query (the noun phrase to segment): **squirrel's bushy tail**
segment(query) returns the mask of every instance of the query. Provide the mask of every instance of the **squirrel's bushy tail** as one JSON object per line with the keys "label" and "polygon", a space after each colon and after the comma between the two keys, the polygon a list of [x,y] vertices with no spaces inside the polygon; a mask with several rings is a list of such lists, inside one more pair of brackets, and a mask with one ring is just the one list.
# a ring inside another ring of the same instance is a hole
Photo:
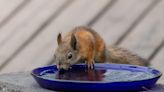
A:
{"label": "squirrel's bushy tail", "polygon": [[150,65],[148,61],[135,54],[133,54],[127,50],[117,47],[113,46],[109,46],[107,49],[106,56],[107,54],[106,58],[107,56],[107,61],[111,62],[112,63],[127,64],[137,65],[144,66],[149,66]]}

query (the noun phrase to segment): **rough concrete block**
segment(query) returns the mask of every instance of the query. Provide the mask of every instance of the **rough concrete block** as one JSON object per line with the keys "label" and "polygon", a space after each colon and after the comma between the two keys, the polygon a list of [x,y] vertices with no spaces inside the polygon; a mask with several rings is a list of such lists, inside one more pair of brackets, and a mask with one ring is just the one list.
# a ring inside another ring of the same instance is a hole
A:
{"label": "rough concrete block", "polygon": [[46,89],[41,88],[36,82],[30,74],[29,72],[24,72],[26,73],[18,73],[4,74],[0,75],[0,92],[2,91],[3,92],[53,92],[55,91],[51,91]]}

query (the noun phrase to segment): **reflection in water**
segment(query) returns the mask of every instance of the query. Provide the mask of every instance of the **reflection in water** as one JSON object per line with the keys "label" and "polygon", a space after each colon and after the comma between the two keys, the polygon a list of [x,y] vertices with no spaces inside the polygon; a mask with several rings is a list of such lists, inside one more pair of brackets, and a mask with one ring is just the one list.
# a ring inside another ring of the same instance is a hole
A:
{"label": "reflection in water", "polygon": [[78,80],[85,81],[83,80],[88,81],[102,81],[105,76],[104,77],[104,72],[105,74],[106,70],[89,70],[85,69],[87,70],[82,69],[78,69],[74,70],[76,69],[70,69],[72,70],[64,71],[60,71],[56,72],[55,77],[57,79],[72,80]]}

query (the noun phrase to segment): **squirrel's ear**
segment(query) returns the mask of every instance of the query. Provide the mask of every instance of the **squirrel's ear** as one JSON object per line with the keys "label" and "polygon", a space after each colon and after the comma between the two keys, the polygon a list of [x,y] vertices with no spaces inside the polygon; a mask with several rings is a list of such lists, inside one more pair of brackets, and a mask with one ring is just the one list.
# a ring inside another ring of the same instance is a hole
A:
{"label": "squirrel's ear", "polygon": [[71,44],[70,42],[71,47],[75,50],[77,49],[77,42],[76,38],[74,34],[72,34],[71,39]]}
{"label": "squirrel's ear", "polygon": [[59,33],[57,39],[58,45],[62,42],[62,38],[61,33]]}

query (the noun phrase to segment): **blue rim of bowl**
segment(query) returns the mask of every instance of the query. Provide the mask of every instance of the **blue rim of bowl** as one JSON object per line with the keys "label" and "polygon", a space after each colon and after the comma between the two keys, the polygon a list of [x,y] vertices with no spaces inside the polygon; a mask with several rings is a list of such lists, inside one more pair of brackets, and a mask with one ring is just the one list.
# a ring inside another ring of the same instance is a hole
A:
{"label": "blue rim of bowl", "polygon": [[[67,80],[53,79],[47,79],[35,74],[34,71],[37,69],[40,69],[53,66],[57,66],[55,65],[50,65],[48,66],[35,68],[33,71],[32,69],[31,75],[32,75],[43,80],[48,81],[46,80],[50,81],[59,82],[63,82],[67,83],[65,82],[70,83],[88,83],[93,84],[98,83],[96,84],[100,84],[104,83],[102,84],[111,83],[124,83],[135,82],[146,81],[160,78],[163,74],[158,70],[153,68],[141,66],[135,65],[120,64],[113,64],[111,65],[116,65],[120,66],[121,65],[122,66],[123,65],[127,67],[129,66],[130,67],[145,68],[157,71],[158,73],[158,75],[155,75],[155,77],[148,79],[137,80],[125,81],[117,81],[113,82],[105,81],[86,81],[72,80]],[[86,65],[84,64],[75,64],[78,65]]]}

